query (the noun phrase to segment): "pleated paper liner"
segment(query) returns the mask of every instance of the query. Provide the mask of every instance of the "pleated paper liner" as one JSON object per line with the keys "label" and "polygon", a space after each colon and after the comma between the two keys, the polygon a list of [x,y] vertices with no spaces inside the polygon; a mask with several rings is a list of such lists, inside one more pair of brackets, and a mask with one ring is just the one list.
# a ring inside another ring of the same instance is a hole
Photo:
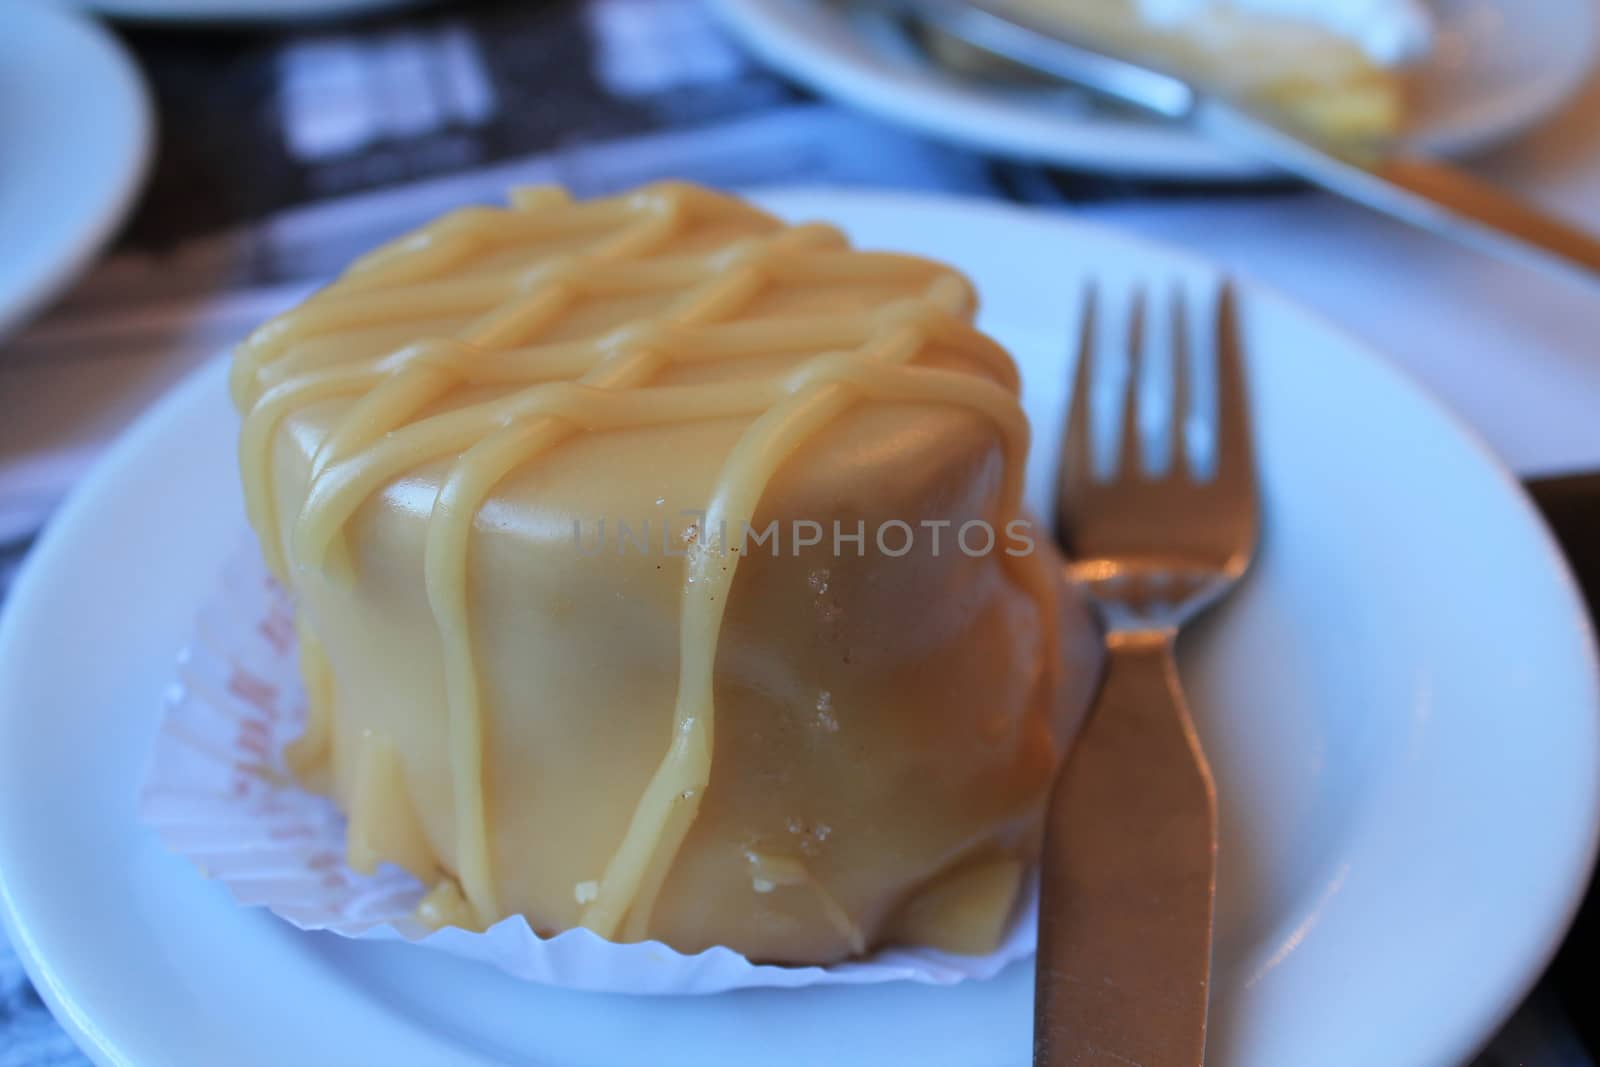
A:
{"label": "pleated paper liner", "polygon": [[685,955],[659,942],[615,944],[581,928],[541,938],[520,915],[506,918],[482,933],[453,928],[432,930],[411,917],[425,886],[399,868],[386,865],[372,876],[356,874],[345,865],[345,821],[330,800],[297,787],[287,768],[283,751],[304,727],[305,702],[295,657],[292,602],[269,576],[252,541],[237,553],[199,614],[192,644],[180,654],[142,791],[140,813],[169,849],[193,862],[202,875],[220,881],[240,904],[263,907],[300,929],[366,940],[396,940],[490,964],[518,978],[580,990],[635,994],[706,994],[746,987],[789,987],[907,980],[942,985],[989,977],[1035,951],[1036,890],[1029,890],[997,951],[978,958],[904,947],[884,949],[866,958],[824,967],[756,964],[726,947]]}

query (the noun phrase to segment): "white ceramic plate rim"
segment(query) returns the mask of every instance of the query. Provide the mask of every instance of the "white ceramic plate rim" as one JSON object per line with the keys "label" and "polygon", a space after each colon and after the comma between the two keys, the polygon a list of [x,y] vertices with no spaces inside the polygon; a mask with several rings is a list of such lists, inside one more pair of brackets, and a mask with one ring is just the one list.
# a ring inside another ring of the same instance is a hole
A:
{"label": "white ceramic plate rim", "polygon": [[[87,18],[28,0],[13,0],[2,17],[14,46],[41,32],[71,42],[72,54],[52,58],[50,67],[59,80],[70,80],[75,90],[63,91],[59,84],[34,86],[29,98],[46,105],[59,104],[62,113],[47,124],[60,133],[54,143],[28,146],[25,152],[12,143],[0,156],[0,195],[4,195],[6,182],[25,168],[46,168],[66,164],[59,146],[81,130],[85,116],[70,109],[85,98],[81,86],[95,78],[100,83],[93,97],[96,108],[112,114],[123,128],[118,140],[105,142],[109,153],[94,162],[92,172],[104,177],[93,203],[65,203],[71,217],[56,242],[30,262],[5,268],[8,283],[0,293],[0,336],[56,295],[104,244],[128,212],[148,170],[153,146],[153,113],[148,93],[135,62],[111,35]],[[73,158],[71,165],[83,165],[83,159]]]}
{"label": "white ceramic plate rim", "polygon": [[[1571,814],[1571,830],[1562,853],[1548,855],[1537,899],[1527,899],[1511,945],[1501,945],[1503,955],[1482,960],[1493,977],[1470,988],[1471,996],[1455,1001],[1449,1020],[1420,1020],[1423,1035],[1412,1040],[1431,1057],[1407,1062],[1444,1065],[1471,1053],[1518,1002],[1551,957],[1582,895],[1600,829],[1600,776],[1591,761],[1563,793],[1586,801]],[[20,714],[12,704],[33,664],[24,653],[24,621],[43,610],[71,569],[72,544],[91,534],[124,475],[154,449],[171,446],[188,414],[220,399],[218,367],[204,369],[145,415],[80,487],[47,532],[17,582],[0,625],[0,715]],[[1477,457],[1477,470],[1499,484],[1520,513],[1510,517],[1534,535],[1537,556],[1520,563],[1541,570],[1553,592],[1551,625],[1565,628],[1561,642],[1574,652],[1560,668],[1584,700],[1562,712],[1572,743],[1596,746],[1596,722],[1600,717],[1600,669],[1579,594],[1549,533],[1543,529],[1515,479],[1472,434],[1406,377],[1362,345],[1342,339],[1354,358],[1382,375],[1411,402],[1446,420]],[[58,972],[44,946],[68,933],[72,919],[54,920],[16,898],[9,871],[48,861],[48,857],[14,853],[8,826],[14,810],[0,807],[0,915],[28,969],[59,1018],[100,1063],[131,1063],[95,1019],[108,1006],[81,995],[80,978]],[[1064,219],[1053,220],[997,206],[920,197],[824,192],[798,192],[764,197],[782,212],[826,217],[830,205],[923,213],[924,222],[938,217],[990,224],[1052,228],[1060,237],[1118,243],[1165,266],[1196,263],[1191,257]],[[1248,299],[1287,303],[1251,282],[1242,284]],[[16,755],[0,749],[0,767]],[[1446,886],[1443,891],[1470,892],[1470,887]],[[1440,975],[1445,987],[1453,976]]]}
{"label": "white ceramic plate rim", "polygon": [[[805,21],[825,17],[843,25],[848,17],[838,13],[821,16],[796,14],[793,0],[710,0],[711,7],[737,36],[768,65],[824,93],[886,119],[972,149],[1022,161],[1081,168],[1119,175],[1180,181],[1257,180],[1279,176],[1277,170],[1240,157],[1191,134],[1140,120],[1098,116],[1089,122],[1068,112],[1057,118],[1039,108],[1009,104],[1000,93],[965,87],[955,79],[899,70],[886,61],[868,60],[835,47]],[[1572,30],[1586,58],[1529,91],[1516,93],[1469,125],[1440,135],[1419,131],[1415,146],[1445,155],[1470,155],[1500,144],[1547,117],[1572,96],[1588,77],[1600,45],[1600,30],[1591,0],[1572,0],[1583,21]],[[830,0],[802,0],[823,5]]]}

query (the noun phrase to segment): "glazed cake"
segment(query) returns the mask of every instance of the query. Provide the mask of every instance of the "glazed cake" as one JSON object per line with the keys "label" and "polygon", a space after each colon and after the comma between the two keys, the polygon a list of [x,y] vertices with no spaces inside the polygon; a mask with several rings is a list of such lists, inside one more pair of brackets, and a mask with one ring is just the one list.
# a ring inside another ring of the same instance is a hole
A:
{"label": "glazed cake", "polygon": [[419,910],[425,921],[479,929],[517,913],[546,935],[582,925],[612,940],[658,939],[686,953],[724,944],[758,961],[833,962],[896,940],[980,953],[995,944],[1037,850],[1044,796],[1093,681],[1096,639],[1082,604],[1062,588],[1047,535],[1026,536],[1019,497],[1027,434],[1012,360],[970,324],[974,294],[958,272],[914,257],[856,251],[828,225],[789,226],[739,200],[690,186],[666,184],[581,204],[554,187],[516,190],[508,207],[462,209],[361,259],[329,287],[255,332],[236,352],[230,388],[243,420],[240,457],[250,515],[270,568],[294,596],[308,706],[307,730],[288,755],[298,776],[347,812],[349,863],[360,871],[395,862],[433,887]]}

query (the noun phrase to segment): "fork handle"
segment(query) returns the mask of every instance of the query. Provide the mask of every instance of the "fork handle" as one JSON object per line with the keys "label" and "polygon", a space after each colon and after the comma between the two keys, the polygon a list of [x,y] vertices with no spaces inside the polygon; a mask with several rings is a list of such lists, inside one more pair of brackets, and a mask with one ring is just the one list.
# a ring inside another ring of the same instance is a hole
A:
{"label": "fork handle", "polygon": [[1102,689],[1053,791],[1047,821],[1038,945],[1034,1067],[1198,1067],[1203,1063],[1211,958],[1216,846],[1215,788],[1182,694],[1173,659],[1173,633],[1112,634]]}

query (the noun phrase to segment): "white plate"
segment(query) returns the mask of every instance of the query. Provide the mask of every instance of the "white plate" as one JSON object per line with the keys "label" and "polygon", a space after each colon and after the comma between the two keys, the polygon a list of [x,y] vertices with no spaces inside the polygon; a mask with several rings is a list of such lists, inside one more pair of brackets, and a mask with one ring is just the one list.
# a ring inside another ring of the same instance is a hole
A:
{"label": "white plate", "polygon": [[[1600,691],[1581,602],[1555,548],[1515,482],[1457,422],[1389,365],[1320,320],[1251,283],[1241,288],[1267,506],[1261,562],[1246,586],[1186,646],[1185,673],[1221,783],[1225,822],[1213,1057],[1216,1067],[1455,1067],[1515,1005],[1557,944],[1588,874],[1599,811]],[[1030,1050],[1031,967],[1018,964],[993,981],[941,989],[902,984],[659,999],[576,994],[532,986],[437,954],[299,933],[261,912],[240,909],[136,824],[135,792],[173,660],[241,527],[231,414],[220,364],[208,367],[145,417],[64,508],[20,576],[0,630],[0,904],[18,949],[58,1014],[101,1062],[144,1067],[364,1063],[433,1067],[510,1062],[544,1064],[1027,1064]],[[971,271],[987,301],[984,320],[1019,356],[1040,444],[1031,470],[1034,501],[1045,490],[1066,387],[1071,275],[1089,266],[1106,276],[1208,275],[1205,263],[1060,218],[956,201],[848,193],[795,193],[770,197],[784,214],[838,220],[865,243],[942,255]]]}
{"label": "white plate", "polygon": [[223,22],[267,22],[327,19],[350,17],[390,8],[413,6],[441,0],[54,0],[61,4],[89,9],[114,18],[155,21],[214,23]]}
{"label": "white plate", "polygon": [[62,288],[110,236],[125,214],[144,174],[152,142],[150,109],[143,83],[132,60],[112,37],[87,19],[27,0],[6,0],[0,7],[0,236],[0,336]]}
{"label": "white plate", "polygon": [[[954,77],[924,58],[887,19],[854,13],[834,0],[713,0],[712,8],[766,62],[814,88],[890,120],[985,153],[1081,169],[1178,180],[1260,178],[1273,171],[1180,129],[1098,109],[1072,89],[1006,89]],[[1481,151],[1533,126],[1565,102],[1584,81],[1597,59],[1597,23],[1593,0],[1433,0],[1442,31],[1435,52],[1420,71],[1419,97],[1410,144],[1452,156]]]}

